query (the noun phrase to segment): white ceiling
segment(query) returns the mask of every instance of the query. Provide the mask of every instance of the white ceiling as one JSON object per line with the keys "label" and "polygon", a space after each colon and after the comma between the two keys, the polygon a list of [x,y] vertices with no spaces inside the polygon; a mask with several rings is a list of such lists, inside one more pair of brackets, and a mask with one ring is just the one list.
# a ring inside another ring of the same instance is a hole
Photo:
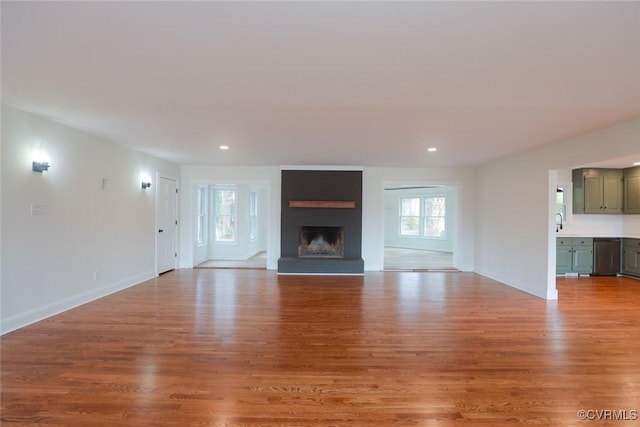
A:
{"label": "white ceiling", "polygon": [[[640,116],[640,2],[306,2],[21,2],[2,1],[2,102],[50,118],[153,155],[186,164],[237,165],[344,165],[430,167],[465,167]],[[429,146],[438,146],[438,153],[426,153]],[[227,152],[218,150],[220,144],[231,146]]]}

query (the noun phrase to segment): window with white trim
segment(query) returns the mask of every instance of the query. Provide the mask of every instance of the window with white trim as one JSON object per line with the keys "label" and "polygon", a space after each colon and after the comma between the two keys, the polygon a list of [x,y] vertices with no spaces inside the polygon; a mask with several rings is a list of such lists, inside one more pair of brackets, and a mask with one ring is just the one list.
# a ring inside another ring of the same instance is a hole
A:
{"label": "window with white trim", "polygon": [[257,199],[257,195],[256,191],[252,190],[250,194],[250,207],[249,211],[250,223],[250,240],[257,240],[257,222],[258,208],[257,203],[258,203]]}
{"label": "window with white trim", "polygon": [[237,208],[237,191],[235,186],[216,186],[214,190],[214,208],[215,216],[214,220],[215,226],[215,238],[216,242],[236,242]]}
{"label": "window with white trim", "polygon": [[202,186],[197,188],[197,242],[199,246],[205,245],[207,240],[207,220],[206,222],[207,214],[207,186]]}
{"label": "window with white trim", "polygon": [[420,236],[420,225],[421,199],[418,197],[404,197],[400,199],[400,234],[406,236]]}
{"label": "window with white trim", "polygon": [[432,238],[442,238],[446,237],[446,196],[428,196],[424,197],[400,197],[400,217],[399,219],[401,236],[410,236]]}
{"label": "window with white trim", "polygon": [[423,237],[446,237],[446,198],[443,196],[438,196],[436,197],[423,197],[423,204],[424,208],[423,211]]}

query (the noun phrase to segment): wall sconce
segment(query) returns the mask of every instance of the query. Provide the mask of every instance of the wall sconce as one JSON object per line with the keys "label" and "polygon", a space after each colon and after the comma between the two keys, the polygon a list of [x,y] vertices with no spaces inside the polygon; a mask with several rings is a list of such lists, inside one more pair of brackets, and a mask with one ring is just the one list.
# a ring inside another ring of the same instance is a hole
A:
{"label": "wall sconce", "polygon": [[38,149],[33,151],[32,158],[33,162],[32,163],[32,171],[40,173],[47,171],[50,166],[49,161],[49,156],[44,152]]}
{"label": "wall sconce", "polygon": [[32,171],[40,173],[42,173],[45,171],[47,171],[50,166],[48,162],[44,161],[41,162],[37,161],[33,161],[32,166]]}
{"label": "wall sconce", "polygon": [[144,190],[151,187],[151,178],[147,173],[143,172],[139,174],[139,181],[141,184],[141,188]]}

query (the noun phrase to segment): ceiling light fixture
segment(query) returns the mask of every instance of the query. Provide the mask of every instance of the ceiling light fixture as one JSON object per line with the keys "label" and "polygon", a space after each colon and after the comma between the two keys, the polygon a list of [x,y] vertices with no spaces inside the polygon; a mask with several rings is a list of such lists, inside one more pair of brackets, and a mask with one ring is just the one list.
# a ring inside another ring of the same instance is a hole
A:
{"label": "ceiling light fixture", "polygon": [[429,152],[436,152],[437,150],[437,148],[435,147],[430,147],[426,150]]}
{"label": "ceiling light fixture", "polygon": [[633,165],[636,166],[640,166],[640,162],[634,162]]}
{"label": "ceiling light fixture", "polygon": [[221,150],[227,150],[230,148],[226,145],[220,145],[219,148]]}

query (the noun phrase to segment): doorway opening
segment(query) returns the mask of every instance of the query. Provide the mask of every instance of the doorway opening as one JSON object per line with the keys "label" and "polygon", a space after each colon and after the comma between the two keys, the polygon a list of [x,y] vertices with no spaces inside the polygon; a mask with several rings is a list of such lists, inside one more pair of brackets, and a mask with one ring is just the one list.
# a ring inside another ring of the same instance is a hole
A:
{"label": "doorway opening", "polygon": [[195,268],[265,269],[267,268],[268,254],[268,231],[270,204],[270,186],[264,182],[230,181],[198,184],[194,185],[195,217],[194,221],[195,229],[194,254]]}
{"label": "doorway opening", "polygon": [[177,261],[178,211],[178,181],[174,178],[162,176],[158,174],[156,178],[157,187],[156,192],[157,201],[156,206],[156,274],[159,275],[175,269]]}
{"label": "doorway opening", "polygon": [[431,271],[458,271],[454,266],[454,244],[457,233],[456,225],[457,211],[457,188],[443,185],[396,183],[385,185],[383,191],[384,219],[384,251],[383,270]]}

